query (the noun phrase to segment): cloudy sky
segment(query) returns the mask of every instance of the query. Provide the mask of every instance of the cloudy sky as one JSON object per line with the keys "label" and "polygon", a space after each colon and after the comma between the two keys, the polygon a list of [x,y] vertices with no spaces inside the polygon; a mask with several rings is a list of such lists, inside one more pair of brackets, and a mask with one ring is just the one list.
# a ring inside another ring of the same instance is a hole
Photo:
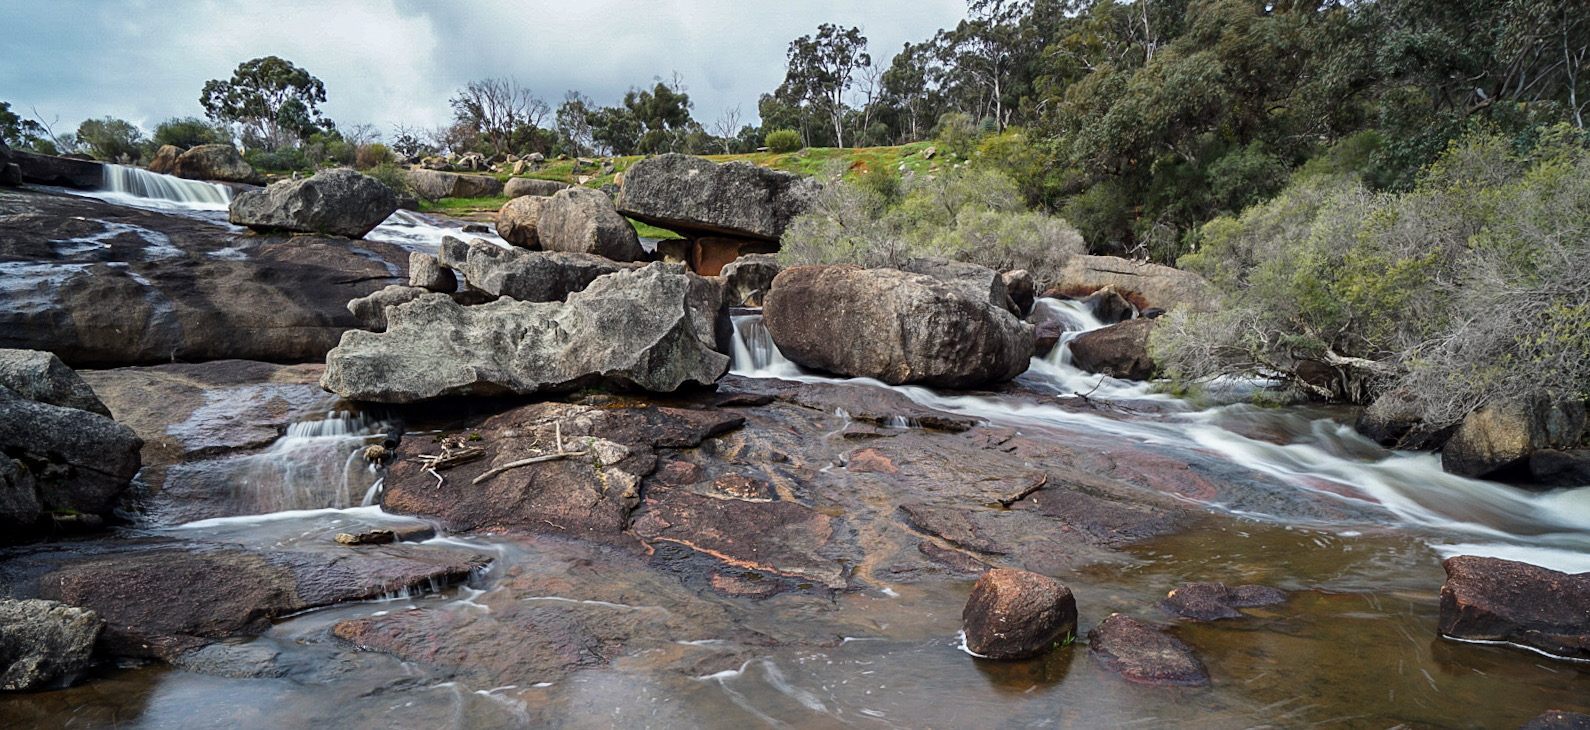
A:
{"label": "cloudy sky", "polygon": [[741,106],[743,122],[755,122],[756,98],[782,81],[787,43],[827,22],[863,28],[876,62],[886,64],[905,42],[922,40],[964,18],[966,0],[565,0],[278,0],[0,0],[0,98],[26,117],[34,109],[59,132],[73,131],[84,118],[112,115],[149,129],[172,116],[203,116],[197,98],[206,79],[227,78],[241,61],[278,54],[323,80],[328,99],[321,109],[342,127],[371,122],[388,135],[394,123],[431,126],[448,120],[447,97],[468,80],[509,75],[556,107],[566,90],[577,89],[604,105],[615,104],[625,90],[679,72],[695,105],[694,117],[708,125],[727,107]]}

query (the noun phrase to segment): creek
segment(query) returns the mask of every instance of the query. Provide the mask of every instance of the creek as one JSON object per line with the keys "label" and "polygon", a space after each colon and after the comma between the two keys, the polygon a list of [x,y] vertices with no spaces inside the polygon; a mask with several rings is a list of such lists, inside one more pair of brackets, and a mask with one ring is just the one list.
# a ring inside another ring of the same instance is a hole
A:
{"label": "creek", "polygon": [[[656,565],[700,558],[659,552],[649,563],[579,540],[490,531],[430,538],[422,546],[473,548],[495,560],[464,583],[305,612],[278,621],[263,636],[225,640],[234,658],[219,671],[188,671],[157,664],[109,669],[76,688],[0,699],[0,725],[44,727],[769,727],[1513,727],[1547,709],[1590,711],[1590,676],[1585,667],[1509,647],[1455,642],[1436,635],[1442,557],[1459,554],[1498,556],[1571,572],[1590,571],[1590,488],[1535,492],[1447,475],[1435,455],[1389,452],[1353,431],[1348,410],[1307,407],[1259,408],[1242,400],[1258,383],[1226,383],[1212,402],[1191,403],[1073,367],[1065,340],[1103,325],[1077,302],[1039,301],[1070,326],[1061,346],[997,393],[954,393],[807,373],[781,356],[755,314],[735,316],[732,373],[740,378],[887,390],[927,409],[966,416],[1041,443],[1088,452],[1096,444],[1178,460],[1208,474],[1248,473],[1228,489],[1168,494],[1191,515],[1182,529],[1102,552],[1055,574],[1077,595],[1082,633],[1116,611],[1168,626],[1207,663],[1214,683],[1202,688],[1140,687],[1100,668],[1081,642],[1025,662],[987,662],[967,656],[958,643],[960,612],[975,576],[923,573],[916,535],[893,520],[900,498],[836,466],[810,479],[821,503],[847,524],[849,580],[845,591],[797,590],[755,599],[725,595],[679,579]],[[380,475],[358,456],[400,421],[414,444],[457,424],[367,411],[327,400],[257,453],[188,464],[218,505],[204,515],[152,512],[122,532],[129,539],[167,538],[325,551],[334,533],[413,526],[424,521],[380,509]],[[341,622],[406,614],[431,616],[486,666],[511,653],[518,635],[488,631],[500,617],[553,608],[569,619],[624,628],[624,641],[586,648],[601,659],[533,681],[494,683],[491,673],[438,669],[477,661],[433,662],[356,649],[328,635]],[[840,461],[856,447],[841,435],[852,415],[784,406],[748,409],[747,435],[726,437],[715,458],[755,462],[759,444],[776,443],[798,462]],[[1292,592],[1289,602],[1212,623],[1176,622],[1154,608],[1167,592],[1193,581],[1266,584]],[[455,224],[399,211],[371,235],[429,253]],[[922,456],[948,439],[901,418],[878,425],[901,459]],[[213,201],[136,202],[218,220]],[[968,482],[995,477],[969,461],[955,475]],[[98,196],[146,195],[162,187],[145,183]],[[965,501],[946,491],[942,504]]]}

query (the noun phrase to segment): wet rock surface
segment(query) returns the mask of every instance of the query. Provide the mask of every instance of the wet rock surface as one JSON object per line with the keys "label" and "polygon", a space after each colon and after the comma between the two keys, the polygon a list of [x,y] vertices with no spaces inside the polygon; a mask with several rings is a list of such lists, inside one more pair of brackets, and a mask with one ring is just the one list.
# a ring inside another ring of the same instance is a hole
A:
{"label": "wet rock surface", "polygon": [[1526,475],[1531,454],[1544,449],[1570,449],[1577,445],[1585,430],[1587,415],[1584,403],[1575,399],[1555,400],[1542,395],[1488,404],[1465,417],[1441,452],[1443,468],[1450,473],[1479,478],[1515,476],[1521,472]]}
{"label": "wet rock surface", "polygon": [[977,581],[962,613],[967,650],[990,659],[1020,659],[1038,655],[1075,640],[1077,620],[1076,602],[1069,588],[1055,579],[1030,572],[1000,569],[987,571]]}
{"label": "wet rock surface", "polygon": [[1474,556],[1456,556],[1442,562],[1448,577],[1441,590],[1440,631],[1442,635],[1459,639],[1513,643],[1551,655],[1576,659],[1590,659],[1590,573],[1568,574],[1516,561]]}
{"label": "wet rock surface", "polygon": [[389,403],[408,403],[452,395],[494,396],[565,391],[600,385],[669,393],[687,385],[711,385],[728,369],[728,358],[716,351],[715,315],[721,292],[676,266],[653,264],[642,269],[603,276],[562,303],[535,303],[504,299],[477,306],[463,307],[442,294],[426,294],[405,305],[386,308],[388,327],[382,334],[351,330],[328,356],[322,386],[349,399]]}
{"label": "wet rock surface", "polygon": [[1206,685],[1210,681],[1207,669],[1186,644],[1147,623],[1125,615],[1116,614],[1107,618],[1088,633],[1090,655],[1106,668],[1131,681],[1154,685]]}
{"label": "wet rock surface", "polygon": [[313,237],[248,236],[229,233],[209,222],[106,204],[90,199],[30,192],[0,191],[0,218],[8,234],[0,239],[0,276],[11,285],[0,288],[0,347],[51,351],[72,367],[99,367],[237,358],[289,362],[321,360],[344,330],[360,324],[345,308],[346,303],[394,281],[409,253],[388,244]]}
{"label": "wet rock surface", "polygon": [[912,383],[957,388],[1007,381],[1026,370],[1033,349],[1033,329],[1003,309],[995,308],[955,287],[932,277],[886,269],[862,269],[851,266],[803,266],[780,272],[765,300],[764,323],[784,356],[802,366],[843,375],[875,378],[891,384]]}
{"label": "wet rock surface", "polygon": [[55,602],[36,600],[0,600],[0,691],[34,691],[70,685],[85,673],[92,663],[94,647],[104,625],[95,612]]}
{"label": "wet rock surface", "polygon": [[1244,614],[1238,609],[1279,604],[1285,602],[1287,597],[1284,591],[1266,586],[1250,585],[1228,586],[1222,583],[1192,583],[1172,591],[1160,605],[1165,611],[1181,617],[1202,621],[1209,621],[1240,617]]}
{"label": "wet rock surface", "polygon": [[82,378],[52,353],[34,350],[0,350],[0,385],[25,399],[50,405],[87,411],[111,418],[111,412]]}
{"label": "wet rock surface", "polygon": [[1590,715],[1579,713],[1552,710],[1544,713],[1519,726],[1518,730],[1590,730]]}

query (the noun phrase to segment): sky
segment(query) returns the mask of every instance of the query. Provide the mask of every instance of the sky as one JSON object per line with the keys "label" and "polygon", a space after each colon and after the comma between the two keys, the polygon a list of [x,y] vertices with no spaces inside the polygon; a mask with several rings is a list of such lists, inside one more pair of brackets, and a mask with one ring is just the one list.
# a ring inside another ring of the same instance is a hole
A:
{"label": "sky", "polygon": [[368,122],[390,137],[394,124],[437,126],[451,120],[447,99],[469,80],[510,76],[555,108],[568,90],[579,90],[601,105],[615,105],[627,89],[680,73],[699,121],[709,127],[725,110],[739,106],[742,123],[756,123],[756,100],[783,80],[788,43],[827,22],[862,28],[875,62],[886,66],[905,42],[920,42],[965,17],[965,0],[561,0],[279,0],[0,0],[0,98],[25,118],[37,115],[58,133],[74,131],[81,120],[114,115],[150,131],[165,118],[204,115],[197,99],[206,80],[228,78],[240,62],[268,55],[284,57],[323,81],[328,99],[320,109],[343,128]]}

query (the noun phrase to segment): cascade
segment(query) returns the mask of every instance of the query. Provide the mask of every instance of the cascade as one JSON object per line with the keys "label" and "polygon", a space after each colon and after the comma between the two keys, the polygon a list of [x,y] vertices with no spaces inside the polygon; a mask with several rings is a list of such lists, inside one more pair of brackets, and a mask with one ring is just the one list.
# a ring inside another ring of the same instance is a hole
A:
{"label": "cascade", "polygon": [[205,208],[225,208],[231,201],[231,190],[224,185],[180,178],[170,175],[151,172],[140,168],[111,164],[104,164],[103,191],[111,195],[171,201],[188,207]]}

